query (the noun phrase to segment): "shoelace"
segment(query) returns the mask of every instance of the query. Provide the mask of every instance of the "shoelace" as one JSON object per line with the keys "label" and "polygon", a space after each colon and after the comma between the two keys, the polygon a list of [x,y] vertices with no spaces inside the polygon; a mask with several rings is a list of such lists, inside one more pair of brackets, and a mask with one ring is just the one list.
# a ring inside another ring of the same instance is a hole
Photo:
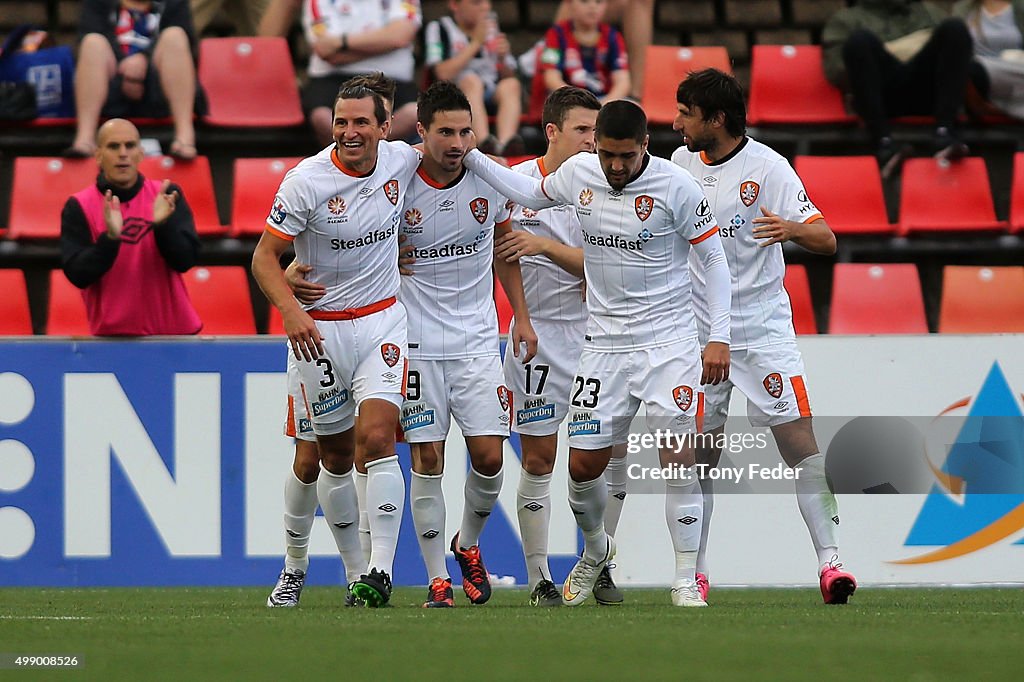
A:
{"label": "shoelace", "polygon": [[540,596],[546,599],[561,599],[561,594],[552,581],[546,581],[541,584]]}
{"label": "shoelace", "polygon": [[614,586],[614,583],[611,577],[610,571],[615,568],[615,564],[610,563],[605,565],[605,569],[599,574],[595,587],[610,588]]}
{"label": "shoelace", "polygon": [[480,557],[478,549],[471,549],[462,553],[465,558],[467,572],[469,581],[474,584],[481,583],[486,580],[486,573]]}
{"label": "shoelace", "polygon": [[829,561],[827,570],[831,569],[838,570],[842,568],[843,564],[838,561],[838,555],[834,555]]}
{"label": "shoelace", "polygon": [[293,599],[297,597],[302,587],[302,582],[299,576],[289,573],[283,573],[279,583],[279,587],[276,591],[278,598],[286,598]]}
{"label": "shoelace", "polygon": [[430,592],[430,600],[434,602],[442,602],[447,600],[448,598],[447,592],[449,588],[449,584],[443,580],[432,580],[429,590]]}

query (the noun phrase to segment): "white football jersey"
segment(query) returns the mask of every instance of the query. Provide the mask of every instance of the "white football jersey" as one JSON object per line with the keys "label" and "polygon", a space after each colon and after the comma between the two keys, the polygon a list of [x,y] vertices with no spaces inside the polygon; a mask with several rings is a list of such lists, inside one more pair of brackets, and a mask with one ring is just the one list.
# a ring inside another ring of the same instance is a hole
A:
{"label": "white football jersey", "polygon": [[498,323],[494,300],[492,267],[495,224],[508,221],[508,201],[468,169],[451,186],[437,186],[421,169],[411,182],[401,221],[401,232],[408,238],[404,245],[414,247],[413,275],[402,276],[400,298],[408,312],[409,358],[428,360],[451,360],[499,354]]}
{"label": "white football jersey", "polygon": [[293,240],[297,260],[313,267],[307,278],[326,287],[326,294],[315,303],[303,305],[306,309],[343,310],[362,307],[396,295],[399,289],[398,256],[398,229],[403,200],[420,160],[420,153],[404,143],[381,142],[378,147],[378,159],[374,169],[368,176],[354,176],[340,165],[333,145],[304,160],[286,174],[274,199],[265,229],[284,239]]}
{"label": "white football jersey", "polygon": [[[544,256],[524,256],[519,259],[527,307],[532,320],[579,322],[585,320],[587,315],[583,292],[583,280],[568,272]],[[573,207],[568,205],[561,205],[536,211],[516,204],[511,215],[513,228],[551,239],[576,248],[582,247],[582,232],[579,219]],[[515,171],[539,179],[546,176],[542,158],[527,160],[513,167]]]}
{"label": "white football jersey", "polygon": [[715,236],[718,229],[716,219],[694,178],[666,160],[651,156],[641,174],[620,191],[612,190],[605,177],[596,154],[581,153],[572,157],[542,180],[542,190],[550,199],[575,206],[582,228],[589,317],[584,349],[608,351],[633,351],[698,337],[692,310],[690,276],[686,265],[691,245]]}
{"label": "white football jersey", "polygon": [[[416,22],[417,28],[422,22],[420,0],[304,0],[302,22],[307,41],[310,46],[322,35],[356,34],[379,29],[394,21],[406,19]],[[336,73],[357,75],[380,71],[397,80],[413,81],[415,65],[412,46],[374,55],[368,55],[365,59],[336,67],[313,53],[310,57],[308,71],[310,76],[317,77]]]}
{"label": "white football jersey", "polygon": [[[672,161],[690,171],[701,185],[721,223],[721,236],[732,279],[731,348],[735,350],[760,347],[794,339],[790,301],[783,285],[785,262],[781,243],[765,247],[753,236],[754,218],[760,217],[762,205],[787,221],[808,222],[822,218],[821,213],[809,199],[801,181],[787,160],[769,147],[748,137],[745,144],[733,155],[715,164],[707,163],[703,154],[691,153],[684,146],[673,152]],[[697,295],[694,306],[702,342],[708,337],[708,310],[703,297]],[[695,292],[702,292],[705,281],[702,264],[691,255],[690,262]]]}

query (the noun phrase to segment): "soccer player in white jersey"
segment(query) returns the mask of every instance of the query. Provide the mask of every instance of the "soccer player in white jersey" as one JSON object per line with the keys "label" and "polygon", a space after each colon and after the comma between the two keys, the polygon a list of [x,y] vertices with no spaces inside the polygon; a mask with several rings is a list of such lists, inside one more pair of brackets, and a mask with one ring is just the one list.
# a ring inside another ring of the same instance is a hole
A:
{"label": "soccer player in white jersey", "polygon": [[[477,151],[467,154],[466,165],[505,190],[513,200],[536,210],[558,204],[574,205],[582,226],[589,321],[570,401],[569,446],[569,502],[584,537],[584,552],[563,585],[563,604],[576,607],[589,597],[604,566],[615,555],[615,544],[602,525],[607,494],[603,473],[612,455],[612,446],[627,442],[629,426],[641,402],[646,406],[648,429],[659,428],[672,433],[674,444],[660,449],[661,463],[675,472],[666,483],[666,519],[674,547],[676,567],[671,596],[677,606],[706,606],[694,582],[702,502],[694,465],[693,438],[696,428],[699,384],[719,382],[728,377],[730,289],[728,270],[714,215],[694,178],[669,162],[647,154],[647,117],[637,105],[624,100],[605,104],[596,120],[596,155],[578,153],[541,181],[501,167]],[[690,280],[686,264],[691,248],[705,264],[708,282],[706,293],[713,323],[702,361],[691,304]]]}
{"label": "soccer player in white jersey", "polygon": [[[320,459],[306,398],[301,382],[297,361],[293,353],[289,351],[287,365],[288,402],[284,434],[296,440],[292,467],[286,478],[284,489],[285,512],[284,517],[286,550],[284,567],[267,601],[268,607],[293,607],[298,605],[308,569],[308,550],[310,534],[318,504],[316,485],[320,468]],[[323,284],[308,281],[305,277],[313,268],[296,260],[286,268],[285,275],[289,286],[300,303],[313,304],[327,292]],[[352,567],[353,580],[359,577],[369,560],[370,549],[369,534],[365,504],[366,472],[357,468],[354,474],[359,505],[359,537],[364,559],[361,567]],[[368,75],[355,77],[346,81],[345,86],[364,86],[376,92],[382,97],[389,123],[393,108],[395,82],[379,71]],[[332,525],[332,531],[344,531],[343,527]],[[353,599],[350,593],[345,599],[351,604]]]}
{"label": "soccer player in white jersey", "polygon": [[[796,344],[789,298],[783,286],[785,268],[782,243],[791,241],[812,252],[831,256],[836,251],[836,239],[787,160],[770,148],[746,136],[746,115],[742,89],[733,76],[711,69],[690,74],[677,88],[678,113],[673,127],[682,134],[684,144],[671,159],[699,179],[716,215],[723,221],[722,235],[732,280],[732,364],[730,380],[707,388],[704,429],[721,443],[733,385],[747,397],[750,424],[770,427],[784,461],[800,472],[795,484],[799,508],[809,531],[817,556],[821,592],[826,603],[845,603],[856,588],[854,576],[839,569],[836,533],[840,521],[835,498],[827,486],[824,463],[814,436],[801,354]],[[698,579],[705,594],[709,586],[706,562],[707,533],[714,501],[711,480],[705,477],[701,551],[698,561]],[[707,338],[709,317],[697,296],[695,308],[702,342]],[[717,467],[721,449],[700,448],[698,460]],[[691,255],[690,262],[696,290],[705,284],[702,266]]]}
{"label": "soccer player in white jersey", "polygon": [[462,525],[449,544],[461,568],[463,589],[473,604],[483,604],[490,598],[491,588],[479,545],[480,535],[499,495],[502,481],[503,444],[509,433],[511,396],[502,376],[496,309],[494,305],[492,263],[519,321],[509,342],[515,356],[522,356],[521,343],[526,342],[525,363],[536,353],[536,335],[531,326],[518,264],[493,259],[494,232],[509,230],[509,200],[463,167],[462,160],[473,139],[471,108],[466,96],[451,82],[440,80],[419,96],[417,107],[418,129],[425,153],[419,172],[410,185],[402,218],[403,251],[414,264],[412,274],[402,278],[400,297],[408,312],[409,360],[408,391],[401,418],[406,441],[410,443],[413,469],[409,493],[413,519],[430,582],[425,607],[453,607],[452,584],[445,565],[445,505],[442,489],[445,439],[453,416],[463,431],[471,463],[464,489]]}
{"label": "soccer player in white jersey", "polygon": [[[287,173],[275,198],[266,229],[253,254],[253,274],[271,303],[281,311],[284,328],[299,364],[320,452],[322,470],[317,483],[319,503],[327,519],[339,532],[334,534],[347,569],[363,562],[358,535],[358,506],[352,470],[355,459],[365,464],[368,473],[366,499],[371,535],[371,552],[367,571],[349,587],[355,597],[372,607],[386,605],[391,593],[391,573],[404,504],[404,481],[394,449],[395,432],[403,396],[406,359],[406,314],[397,297],[399,282],[397,241],[402,199],[419,163],[420,153],[404,144],[383,142],[388,130],[387,114],[381,96],[366,87],[342,88],[334,105],[334,143]],[[311,281],[325,285],[326,295],[305,309],[294,299],[279,265],[279,257],[293,242],[298,261],[312,266]]]}

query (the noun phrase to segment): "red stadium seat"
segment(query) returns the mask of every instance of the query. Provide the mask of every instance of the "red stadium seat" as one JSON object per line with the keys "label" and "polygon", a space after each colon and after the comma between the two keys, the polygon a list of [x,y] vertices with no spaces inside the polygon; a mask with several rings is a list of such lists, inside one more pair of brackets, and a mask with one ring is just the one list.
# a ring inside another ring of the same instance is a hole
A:
{"label": "red stadium seat", "polygon": [[728,73],[732,72],[730,60],[726,48],[720,46],[706,47],[691,47],[657,46],[652,45],[647,48],[644,69],[644,89],[642,95],[643,107],[651,123],[656,124],[672,125],[677,112],[676,91],[677,86],[690,72],[710,68],[715,68]]}
{"label": "red stadium seat", "polygon": [[67,159],[43,157],[19,157],[14,160],[10,218],[8,225],[8,238],[13,239],[58,239],[60,235],[60,216],[66,199],[71,195],[95,183],[98,170],[94,159]]}
{"label": "red stadium seat", "polygon": [[753,45],[752,53],[750,96],[747,117],[749,125],[851,124],[856,120],[854,116],[846,112],[841,92],[826,80],[823,69],[821,47],[814,45]]}
{"label": "red stadium seat", "polygon": [[204,156],[198,156],[192,161],[181,161],[169,156],[145,157],[138,170],[147,178],[160,181],[167,179],[180,186],[193,214],[199,236],[223,236],[226,232],[226,227],[222,226],[219,219],[212,176],[208,158]]}
{"label": "red stadium seat", "polygon": [[513,311],[509,301],[500,282],[495,277],[494,286],[494,295],[498,319],[498,326],[499,334],[508,334],[510,323],[513,316]]}
{"label": "red stadium seat", "polygon": [[284,335],[283,321],[280,312],[275,305],[269,305],[269,312],[267,333],[273,335]]}
{"label": "red stadium seat", "polygon": [[231,236],[259,236],[263,232],[275,194],[286,172],[300,161],[301,157],[277,158],[239,158],[234,161],[234,178],[232,194],[232,213]]}
{"label": "red stadium seat", "polygon": [[923,334],[928,332],[921,287],[916,267],[912,264],[858,264],[840,263],[835,266],[832,296],[830,334]]}
{"label": "red stadium seat", "polygon": [[875,158],[870,156],[823,157],[812,156],[796,156],[795,168],[802,180],[810,198],[820,210],[826,221],[836,234],[891,234],[895,232],[895,226],[889,223],[878,164]]}
{"label": "red stadium seat", "polygon": [[56,269],[50,272],[50,286],[46,333],[48,335],[75,336],[87,336],[91,335],[81,290],[74,286],[66,277],[62,270]]}
{"label": "red stadium seat", "polygon": [[992,267],[946,266],[943,272],[943,288],[938,331],[942,333],[995,333],[1024,332],[1024,267]]}
{"label": "red stadium seat", "polygon": [[1010,224],[1010,228],[1012,232],[1020,231],[1024,226],[1024,152],[1017,152],[1014,156],[1013,177],[1011,191]]}
{"label": "red stadium seat", "polygon": [[980,157],[969,157],[955,163],[941,165],[931,158],[908,159],[903,167],[900,212],[900,233],[904,235],[920,232],[959,232],[992,231],[1004,229],[1005,224],[997,220],[989,183],[989,177],[984,159]]}
{"label": "red stadium seat", "polygon": [[201,39],[198,76],[208,99],[208,112],[203,121],[214,126],[241,128],[298,126],[304,122],[295,72],[286,38],[277,37],[225,37]]}
{"label": "red stadium seat", "polygon": [[33,333],[28,294],[24,274],[20,269],[0,268],[0,288],[3,292],[0,302],[0,335],[29,335]]}
{"label": "red stadium seat", "polygon": [[805,267],[801,265],[787,265],[784,281],[784,286],[790,298],[793,317],[793,323],[795,331],[798,335],[817,334],[818,330],[814,312],[808,277]]}
{"label": "red stadium seat", "polygon": [[202,334],[213,335],[244,335],[256,333],[255,321],[250,298],[247,272],[243,266],[197,266],[184,273],[184,280],[191,300],[203,323]]}

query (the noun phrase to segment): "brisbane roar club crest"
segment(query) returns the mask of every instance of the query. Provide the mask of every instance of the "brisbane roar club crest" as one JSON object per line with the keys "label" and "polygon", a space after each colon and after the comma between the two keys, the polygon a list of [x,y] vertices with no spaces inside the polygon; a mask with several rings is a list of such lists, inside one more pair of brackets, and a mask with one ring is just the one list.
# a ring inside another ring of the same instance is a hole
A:
{"label": "brisbane roar club crest", "polygon": [[401,350],[397,345],[390,343],[386,343],[381,346],[381,352],[384,362],[390,367],[394,367],[398,362],[401,356]]}
{"label": "brisbane roar club crest", "polygon": [[511,391],[504,385],[500,385],[496,388],[498,399],[503,411],[509,411],[511,404]]}
{"label": "brisbane roar club crest", "polygon": [[685,412],[690,408],[693,400],[693,390],[691,387],[684,385],[673,388],[673,397],[675,402],[680,409]]}
{"label": "brisbane roar club crest", "polygon": [[748,207],[752,206],[757,199],[759,192],[759,186],[756,182],[750,181],[745,181],[740,186],[739,192],[742,203]]}
{"label": "brisbane roar club crest", "polygon": [[763,383],[764,388],[772,397],[777,399],[780,398],[783,392],[783,380],[781,375],[776,372],[768,375],[764,378]]}
{"label": "brisbane roar club crest", "polygon": [[584,188],[579,195],[579,201],[581,206],[588,206],[592,202],[594,194],[592,190],[588,188]]}
{"label": "brisbane roar club crest", "polygon": [[647,195],[641,195],[635,198],[635,211],[638,218],[642,221],[646,221],[650,216],[653,210],[654,202],[653,198]]}
{"label": "brisbane roar club crest", "polygon": [[484,224],[489,214],[489,205],[487,199],[481,197],[477,197],[471,201],[469,205],[472,215],[480,224]]}
{"label": "brisbane roar club crest", "polygon": [[396,206],[399,196],[399,184],[397,180],[393,179],[386,182],[383,186],[383,190],[385,195],[392,204]]}

